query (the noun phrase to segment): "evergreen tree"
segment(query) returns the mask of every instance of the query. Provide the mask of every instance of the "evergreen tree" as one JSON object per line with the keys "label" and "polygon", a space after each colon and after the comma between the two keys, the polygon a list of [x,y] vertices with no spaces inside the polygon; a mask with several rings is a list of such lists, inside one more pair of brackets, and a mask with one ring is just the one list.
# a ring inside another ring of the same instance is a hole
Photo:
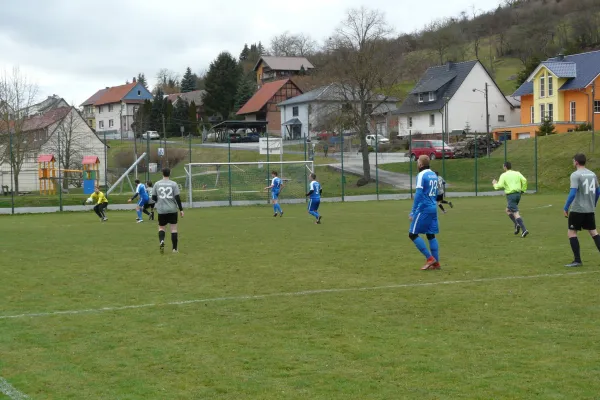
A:
{"label": "evergreen tree", "polygon": [[241,73],[240,68],[236,60],[227,52],[223,52],[211,63],[205,79],[206,94],[204,98],[204,103],[206,110],[214,115],[221,116],[225,121],[234,108],[238,83]]}
{"label": "evergreen tree", "polygon": [[539,65],[541,61],[540,60],[540,59],[536,57],[532,57],[529,61],[517,75],[516,83],[517,87],[517,88],[521,86]]}
{"label": "evergreen tree", "polygon": [[264,47],[260,41],[259,42],[257,48],[257,52],[259,56],[265,55],[265,51]]}
{"label": "evergreen tree", "polygon": [[161,88],[159,86],[156,90],[152,104],[151,114],[149,124],[149,130],[160,132],[162,138],[163,127],[162,123],[162,119],[164,114],[164,107],[165,103],[164,98],[164,94]]}
{"label": "evergreen tree", "polygon": [[147,81],[144,73],[139,73],[137,77],[137,82],[142,84],[146,89],[148,88]]}
{"label": "evergreen tree", "polygon": [[544,118],[544,119],[537,132],[535,133],[539,136],[544,136],[551,135],[556,133],[554,124],[552,122],[549,118]]}
{"label": "evergreen tree", "polygon": [[184,93],[190,92],[196,90],[197,77],[192,72],[190,67],[187,67],[186,71],[181,81],[181,92]]}
{"label": "evergreen tree", "polygon": [[242,61],[247,61],[250,54],[250,50],[247,44],[244,44],[244,47],[241,53],[240,52],[239,60]]}
{"label": "evergreen tree", "polygon": [[151,124],[150,123],[152,111],[153,106],[151,100],[145,100],[143,104],[139,107],[137,111],[134,115],[134,121],[132,127],[137,137],[141,136],[145,132],[150,129]]}
{"label": "evergreen tree", "polygon": [[255,93],[256,84],[253,80],[246,76],[239,79],[239,82],[236,90],[235,109],[236,111],[240,109]]}
{"label": "evergreen tree", "polygon": [[176,103],[174,107],[173,114],[173,121],[176,128],[179,135],[180,133],[180,126],[184,126],[186,134],[188,132],[188,115],[189,105],[187,101],[180,98]]}

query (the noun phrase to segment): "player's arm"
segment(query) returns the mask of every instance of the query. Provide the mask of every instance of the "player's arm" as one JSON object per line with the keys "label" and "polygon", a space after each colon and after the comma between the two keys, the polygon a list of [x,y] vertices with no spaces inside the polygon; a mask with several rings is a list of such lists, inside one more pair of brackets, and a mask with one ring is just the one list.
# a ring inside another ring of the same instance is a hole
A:
{"label": "player's arm", "polygon": [[151,196],[152,200],[156,203],[158,201],[158,197],[157,193],[156,186],[152,188],[152,191]]}
{"label": "player's arm", "polygon": [[567,200],[565,204],[564,209],[565,216],[568,216],[568,212],[572,203],[574,200],[576,196],[578,189],[579,184],[577,176],[573,174],[571,174],[570,179],[570,191]]}
{"label": "player's arm", "polygon": [[307,197],[313,194],[315,190],[314,189],[314,185],[311,181],[311,184],[309,186],[309,191],[307,192],[306,197]]}
{"label": "player's arm", "polygon": [[520,175],[522,191],[523,193],[527,191],[528,186],[528,182],[526,178],[521,174]]}
{"label": "player's arm", "polygon": [[493,186],[495,190],[499,190],[504,188],[505,184],[504,174],[502,174],[499,179],[500,180],[496,181],[494,179]]}
{"label": "player's arm", "polygon": [[180,196],[180,194],[179,185],[175,185],[174,192],[174,197],[176,201],[178,208],[182,217],[183,217],[184,214],[182,202]]}

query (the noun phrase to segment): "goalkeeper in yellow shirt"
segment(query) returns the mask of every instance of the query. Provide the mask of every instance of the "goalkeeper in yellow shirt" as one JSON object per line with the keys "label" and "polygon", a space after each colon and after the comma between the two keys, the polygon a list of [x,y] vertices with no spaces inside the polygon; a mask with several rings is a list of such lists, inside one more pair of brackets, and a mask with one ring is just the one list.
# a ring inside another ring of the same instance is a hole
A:
{"label": "goalkeeper in yellow shirt", "polygon": [[100,191],[99,187],[96,186],[94,191],[91,195],[86,201],[85,203],[90,204],[95,203],[93,210],[98,215],[102,222],[104,222],[108,220],[106,216],[105,211],[108,206],[108,201],[104,193]]}

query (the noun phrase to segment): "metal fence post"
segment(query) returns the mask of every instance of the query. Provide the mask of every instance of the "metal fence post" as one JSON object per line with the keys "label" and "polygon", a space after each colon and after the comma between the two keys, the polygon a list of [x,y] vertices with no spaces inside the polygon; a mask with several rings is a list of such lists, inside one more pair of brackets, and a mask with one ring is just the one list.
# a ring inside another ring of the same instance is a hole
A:
{"label": "metal fence post", "polygon": [[505,132],[503,136],[504,140],[504,161],[506,164],[507,160],[507,137]]}
{"label": "metal fence post", "polygon": [[63,211],[62,196],[62,180],[61,161],[62,157],[61,152],[61,142],[60,131],[59,129],[57,133],[58,147],[58,180],[59,202],[59,211],[61,212]]}
{"label": "metal fence post", "polygon": [[343,131],[340,127],[341,143],[341,173],[342,177],[341,178],[341,183],[342,187],[341,188],[341,192],[342,202],[346,201],[345,200],[345,184],[344,163],[344,144],[343,135]]}
{"label": "metal fence post", "polygon": [[410,197],[412,200],[413,196],[413,170],[412,149],[412,130],[409,130],[409,155],[408,153],[409,159],[409,167],[410,187]]}
{"label": "metal fence post", "polygon": [[478,196],[478,143],[477,132],[475,132],[475,148],[474,152],[475,158],[475,166],[474,171],[475,169],[475,196]]}
{"label": "metal fence post", "polygon": [[229,196],[229,205],[232,206],[232,185],[231,164],[231,140],[230,135],[231,134],[227,133],[228,137],[228,176]]}
{"label": "metal fence post", "polygon": [[147,146],[146,153],[146,160],[147,174],[146,172],[147,181],[150,181],[150,166],[149,168],[150,162],[150,136],[148,132],[146,132],[146,148]]}
{"label": "metal fence post", "polygon": [[535,191],[537,194],[538,190],[538,136],[536,132],[534,140],[534,160],[535,180]]}
{"label": "metal fence post", "polygon": [[376,195],[378,201],[379,199],[379,188],[378,169],[378,134],[375,135],[376,141],[375,157],[376,159]]}
{"label": "metal fence post", "polygon": [[15,212],[14,196],[15,186],[15,181],[13,165],[14,164],[13,143],[13,133],[11,129],[9,136],[10,158],[11,183],[11,213],[14,214]]}
{"label": "metal fence post", "polygon": [[[304,141],[304,160],[306,163],[307,159],[307,139],[305,136]],[[304,170],[305,186],[305,190],[308,191],[308,175],[305,166]],[[313,173],[316,173],[316,169],[314,166],[314,160],[313,162]],[[308,198],[305,198],[305,202],[308,202]]]}

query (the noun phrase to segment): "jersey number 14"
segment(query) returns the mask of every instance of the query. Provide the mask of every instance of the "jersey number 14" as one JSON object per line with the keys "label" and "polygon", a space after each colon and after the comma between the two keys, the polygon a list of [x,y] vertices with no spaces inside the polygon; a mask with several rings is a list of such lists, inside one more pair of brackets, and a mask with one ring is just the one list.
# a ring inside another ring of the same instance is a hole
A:
{"label": "jersey number 14", "polygon": [[583,181],[583,185],[585,189],[585,194],[595,193],[596,191],[596,184],[595,180],[586,179]]}

